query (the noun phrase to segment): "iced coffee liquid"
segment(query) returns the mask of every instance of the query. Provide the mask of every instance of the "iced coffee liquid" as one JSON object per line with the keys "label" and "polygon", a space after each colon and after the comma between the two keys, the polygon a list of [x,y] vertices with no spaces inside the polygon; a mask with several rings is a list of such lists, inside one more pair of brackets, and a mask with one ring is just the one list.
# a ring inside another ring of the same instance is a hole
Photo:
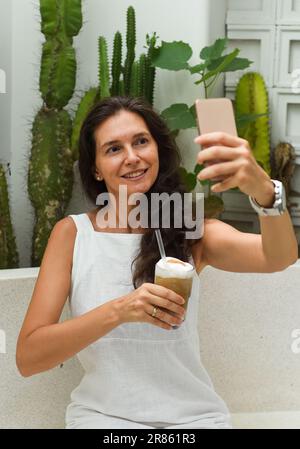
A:
{"label": "iced coffee liquid", "polygon": [[[189,297],[190,297],[192,287],[194,268],[191,264],[181,261],[178,259],[170,257],[166,257],[166,262],[162,259],[156,264],[155,271],[155,278],[154,280],[155,284],[163,286],[169,289],[182,296],[185,299],[185,303],[181,306],[187,311]],[[160,309],[170,314],[175,314],[171,311],[163,308]],[[178,328],[175,325],[174,328]]]}
{"label": "iced coffee liquid", "polygon": [[183,297],[185,299],[185,303],[181,306],[185,308],[186,311],[189,297],[190,297],[192,286],[192,278],[183,279],[179,278],[171,277],[168,278],[157,275],[156,277],[155,275],[155,284],[160,285],[172,290],[176,293]]}

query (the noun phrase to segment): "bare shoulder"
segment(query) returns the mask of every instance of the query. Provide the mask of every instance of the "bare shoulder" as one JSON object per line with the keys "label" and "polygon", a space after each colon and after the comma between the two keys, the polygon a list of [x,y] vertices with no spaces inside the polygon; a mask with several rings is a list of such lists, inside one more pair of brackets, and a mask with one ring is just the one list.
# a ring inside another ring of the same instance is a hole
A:
{"label": "bare shoulder", "polygon": [[70,266],[72,266],[72,262],[74,245],[77,232],[76,225],[71,217],[65,217],[57,222],[53,228],[48,241],[47,250],[54,249],[60,253],[63,253],[66,261],[70,263]]}

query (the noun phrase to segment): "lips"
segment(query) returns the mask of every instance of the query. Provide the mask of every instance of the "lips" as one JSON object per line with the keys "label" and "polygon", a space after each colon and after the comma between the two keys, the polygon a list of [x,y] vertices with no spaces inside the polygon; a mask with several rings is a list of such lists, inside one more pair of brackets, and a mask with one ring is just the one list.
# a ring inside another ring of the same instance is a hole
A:
{"label": "lips", "polygon": [[135,171],[122,176],[123,178],[128,179],[138,179],[142,177],[145,174],[148,169],[145,169],[141,170],[137,170]]}

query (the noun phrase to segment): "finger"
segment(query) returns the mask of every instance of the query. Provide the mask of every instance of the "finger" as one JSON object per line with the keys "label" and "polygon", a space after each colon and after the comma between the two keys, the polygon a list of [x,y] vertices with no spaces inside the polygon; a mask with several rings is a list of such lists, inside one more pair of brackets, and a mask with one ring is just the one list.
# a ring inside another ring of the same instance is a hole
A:
{"label": "finger", "polygon": [[200,165],[205,163],[205,162],[217,160],[233,160],[238,158],[242,156],[243,154],[243,150],[239,148],[235,148],[223,146],[212,146],[210,147],[202,150],[198,152],[197,159],[197,161]]}
{"label": "finger", "polygon": [[150,284],[149,282],[149,292],[153,294],[162,298],[166,298],[170,300],[179,304],[183,304],[185,302],[184,298],[173,291],[165,287],[161,286],[157,284]]}
{"label": "finger", "polygon": [[164,329],[171,330],[173,327],[167,323],[158,319],[148,315],[149,314],[145,314],[147,315],[146,322],[147,322],[153,325],[160,327]]}
{"label": "finger", "polygon": [[[164,322],[165,323],[167,323],[171,325],[180,325],[182,322],[182,318],[178,316],[168,313],[168,309],[161,309],[160,307],[156,307],[156,313],[154,317],[153,316],[152,314],[154,310],[154,309],[153,305],[149,307],[151,308],[147,307],[147,314],[154,318]],[[151,311],[148,310],[151,309]]]}
{"label": "finger", "polygon": [[221,182],[218,183],[212,186],[211,189],[214,192],[220,192],[228,190],[232,188],[238,187],[238,184],[236,176],[231,176]]}
{"label": "finger", "polygon": [[[185,312],[185,311],[184,307],[170,300],[154,295],[150,294],[152,295],[149,298],[149,302],[150,306],[157,306],[158,307],[169,310],[181,316],[184,316]],[[152,311],[153,311],[153,307],[152,307]]]}
{"label": "finger", "polygon": [[248,144],[246,140],[236,136],[223,132],[213,132],[211,133],[207,133],[197,137],[194,140],[195,143],[202,145],[227,145],[233,147]]}
{"label": "finger", "polygon": [[198,179],[202,180],[207,179],[211,179],[222,176],[234,175],[236,173],[240,166],[240,162],[238,161],[234,161],[232,162],[218,163],[209,166],[200,171],[200,172],[197,176]]}

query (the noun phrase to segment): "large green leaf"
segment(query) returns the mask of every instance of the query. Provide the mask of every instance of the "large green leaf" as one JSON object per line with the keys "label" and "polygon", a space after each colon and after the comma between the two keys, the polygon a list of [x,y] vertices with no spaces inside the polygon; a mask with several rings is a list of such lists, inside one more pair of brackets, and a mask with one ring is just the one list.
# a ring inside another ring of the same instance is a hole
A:
{"label": "large green leaf", "polygon": [[268,116],[271,114],[267,113],[262,113],[264,114],[244,114],[237,116],[236,117],[236,122],[238,127],[242,127],[254,122],[259,118],[264,116]]}
{"label": "large green leaf", "polygon": [[204,60],[212,60],[220,57],[226,48],[228,42],[228,38],[220,38],[222,39],[217,39],[213,45],[205,47],[201,50],[200,54],[200,58]]}
{"label": "large green leaf", "polygon": [[214,65],[215,67],[216,68],[212,69],[212,65],[211,63],[208,67],[209,72],[207,73],[198,81],[194,84],[198,84],[205,81],[210,78],[220,73],[225,71],[225,70],[231,63],[236,57],[237,55],[240,51],[239,49],[235,49],[234,51],[224,57],[217,60],[216,60]]}
{"label": "large green leaf", "polygon": [[160,48],[154,48],[152,62],[152,66],[176,71],[189,68],[187,61],[191,58],[192,54],[192,50],[190,46],[182,41],[168,42],[163,41]]}
{"label": "large green leaf", "polygon": [[204,204],[204,214],[205,218],[217,218],[223,212],[225,207],[222,198],[215,195],[210,195],[205,199]]}
{"label": "large green leaf", "polygon": [[185,185],[189,193],[190,192],[195,188],[197,181],[196,177],[194,173],[189,173],[184,167],[180,167],[179,169],[179,173],[181,178]]}
{"label": "large green leaf", "polygon": [[207,67],[209,63],[209,61],[206,62],[201,64],[199,64],[195,66],[189,66],[188,69],[189,70],[191,74],[200,73],[204,71]]}
{"label": "large green leaf", "polygon": [[[196,164],[195,168],[194,169],[194,173],[196,177],[197,177],[197,176],[201,171],[202,170],[205,168],[203,164],[199,165],[201,164]],[[203,180],[201,180],[197,178],[201,185],[205,185],[209,184],[210,180],[209,179]]]}
{"label": "large green leaf", "polygon": [[195,125],[193,126],[197,126],[196,124],[197,116],[195,104],[193,104],[189,109],[191,114],[193,115],[195,121]]}
{"label": "large green leaf", "polygon": [[[245,58],[234,58],[234,59],[228,62],[227,62],[225,66],[222,66],[222,70],[218,69],[219,72],[227,72],[232,71],[243,70],[249,67],[249,66],[254,62]],[[208,70],[214,70],[225,62],[228,55],[227,55],[211,62],[208,67]]]}
{"label": "large green leaf", "polygon": [[186,129],[191,128],[196,126],[194,117],[189,108],[186,104],[174,104],[167,108],[161,113],[162,117],[166,120],[167,124],[171,131],[179,129]]}

